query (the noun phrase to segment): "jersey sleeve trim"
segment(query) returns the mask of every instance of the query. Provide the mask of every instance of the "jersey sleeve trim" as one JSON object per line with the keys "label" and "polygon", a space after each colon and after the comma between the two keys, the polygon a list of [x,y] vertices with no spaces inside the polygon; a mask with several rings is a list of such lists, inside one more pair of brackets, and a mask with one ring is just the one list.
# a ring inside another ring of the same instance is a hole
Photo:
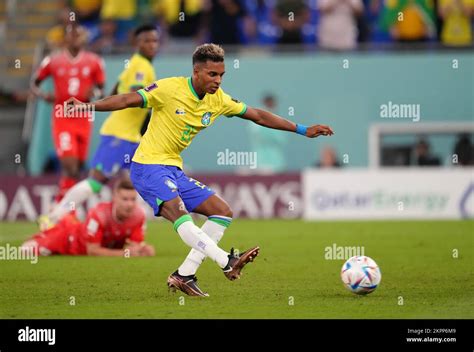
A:
{"label": "jersey sleeve trim", "polygon": [[247,110],[247,106],[244,102],[243,104],[244,106],[241,112],[236,115],[237,116],[241,116],[245,114]]}
{"label": "jersey sleeve trim", "polygon": [[145,93],[140,90],[138,90],[137,93],[141,96],[143,101],[142,106],[142,108],[146,108],[148,105],[148,100],[145,94]]}

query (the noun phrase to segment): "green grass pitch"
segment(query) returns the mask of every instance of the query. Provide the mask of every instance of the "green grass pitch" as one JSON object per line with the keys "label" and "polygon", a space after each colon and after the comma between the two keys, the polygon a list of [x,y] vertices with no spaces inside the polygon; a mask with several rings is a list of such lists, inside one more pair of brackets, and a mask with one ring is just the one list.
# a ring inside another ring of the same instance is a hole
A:
{"label": "green grass pitch", "polygon": [[[474,221],[340,222],[305,222],[297,220],[235,220],[221,242],[221,247],[228,250],[232,246],[242,250],[253,245],[261,246],[260,256],[246,267],[240,280],[233,282],[227,280],[216,265],[207,260],[197,274],[201,288],[210,294],[210,298],[198,298],[169,293],[166,286],[166,277],[179,266],[189,250],[167,222],[149,222],[147,240],[156,246],[157,256],[151,258],[43,257],[35,265],[27,261],[0,260],[0,318],[324,318],[474,318],[474,279],[473,275]],[[377,262],[382,272],[382,282],[376,291],[366,296],[356,296],[343,287],[339,274],[344,260],[325,260],[325,248],[335,244],[339,246],[363,246],[366,254]],[[30,223],[0,223],[0,245],[18,245],[37,229]]]}

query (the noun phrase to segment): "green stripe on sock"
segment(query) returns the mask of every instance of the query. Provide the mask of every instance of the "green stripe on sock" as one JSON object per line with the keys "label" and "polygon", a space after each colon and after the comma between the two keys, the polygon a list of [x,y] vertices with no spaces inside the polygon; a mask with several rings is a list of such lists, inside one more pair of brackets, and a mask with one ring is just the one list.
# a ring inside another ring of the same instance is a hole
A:
{"label": "green stripe on sock", "polygon": [[231,221],[226,221],[222,219],[216,218],[208,218],[209,221],[212,221],[216,223],[225,227],[231,226],[230,225]]}
{"label": "green stripe on sock", "polygon": [[103,184],[96,180],[91,178],[88,178],[87,180],[92,189],[95,194],[96,192],[96,194],[100,192],[103,186]]}
{"label": "green stripe on sock", "polygon": [[188,214],[184,214],[186,215],[183,215],[175,221],[173,227],[176,232],[177,230],[177,228],[182,224],[185,222],[189,221],[193,222],[193,221],[192,217]]}

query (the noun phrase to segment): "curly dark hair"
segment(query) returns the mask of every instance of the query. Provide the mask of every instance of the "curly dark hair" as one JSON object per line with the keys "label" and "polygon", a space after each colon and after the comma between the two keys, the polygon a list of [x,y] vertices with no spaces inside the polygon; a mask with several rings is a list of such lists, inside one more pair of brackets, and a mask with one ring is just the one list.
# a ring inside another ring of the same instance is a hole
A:
{"label": "curly dark hair", "polygon": [[197,63],[204,63],[209,60],[215,62],[223,62],[225,53],[223,48],[221,46],[211,43],[207,43],[201,45],[196,48],[193,54],[192,59],[193,65]]}

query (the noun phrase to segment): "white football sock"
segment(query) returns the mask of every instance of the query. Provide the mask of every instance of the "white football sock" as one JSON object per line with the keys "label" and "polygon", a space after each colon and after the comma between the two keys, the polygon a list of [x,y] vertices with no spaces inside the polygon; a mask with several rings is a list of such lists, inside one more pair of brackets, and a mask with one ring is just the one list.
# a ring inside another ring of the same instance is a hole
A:
{"label": "white football sock", "polygon": [[226,266],[229,260],[228,253],[218,247],[216,243],[205,233],[198,227],[194,223],[190,215],[187,214],[180,217],[179,219],[175,221],[174,226],[175,231],[177,231],[181,238],[187,245],[209,257],[214,261],[222,268]]}
{"label": "white football sock", "polygon": [[[220,241],[223,236],[224,232],[229,225],[232,219],[228,217],[220,216],[210,216],[200,229],[209,236],[216,244]],[[194,275],[206,257],[202,252],[192,249],[184,261],[181,265],[178,270],[178,274],[184,276]]]}
{"label": "white football sock", "polygon": [[50,219],[55,223],[59,221],[62,217],[71,211],[75,209],[91,196],[95,193],[99,193],[102,186],[100,182],[90,178],[81,181],[69,189],[61,201],[57,204],[55,206],[49,215]]}

